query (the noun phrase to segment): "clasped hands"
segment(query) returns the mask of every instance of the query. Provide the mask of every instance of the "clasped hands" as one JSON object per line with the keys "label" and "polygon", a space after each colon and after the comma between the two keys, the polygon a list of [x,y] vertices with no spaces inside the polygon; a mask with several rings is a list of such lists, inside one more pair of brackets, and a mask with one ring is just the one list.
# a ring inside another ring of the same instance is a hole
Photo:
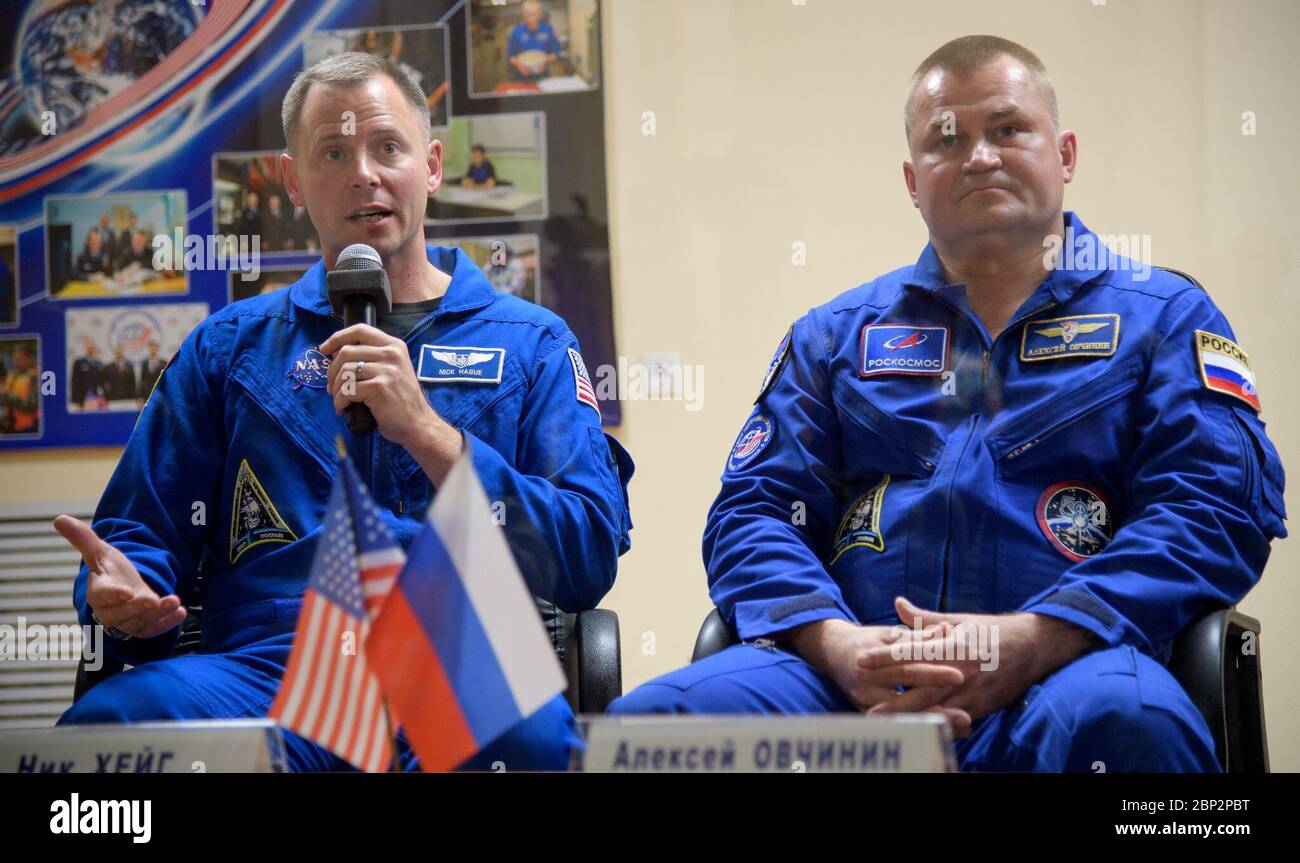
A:
{"label": "clasped hands", "polygon": [[894,601],[902,626],[861,626],[842,619],[823,620],[800,627],[787,634],[799,655],[832,679],[855,706],[872,716],[926,711],[947,716],[957,737],[968,736],[973,722],[1014,702],[1035,683],[1089,649],[1097,641],[1087,630],[1060,619],[1030,612],[996,615],[938,612],[919,608],[900,596]]}

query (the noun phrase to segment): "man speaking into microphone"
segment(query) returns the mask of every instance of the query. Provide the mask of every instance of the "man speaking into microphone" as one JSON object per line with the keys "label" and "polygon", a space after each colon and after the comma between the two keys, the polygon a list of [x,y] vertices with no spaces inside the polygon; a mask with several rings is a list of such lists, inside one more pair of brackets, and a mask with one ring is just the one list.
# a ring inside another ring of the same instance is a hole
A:
{"label": "man speaking into microphone", "polygon": [[[280,156],[285,187],[295,206],[305,206],[321,239],[322,259],[290,288],[232,304],[211,316],[188,337],[157,383],[89,526],[62,515],[55,526],[84,556],[73,597],[83,623],[103,623],[110,654],[135,666],[89,689],[61,718],[62,724],[265,715],[281,682],[337,463],[335,440],[340,434],[395,536],[408,548],[452,462],[468,447],[482,483],[512,535],[524,530],[536,561],[520,562],[534,594],[570,612],[594,607],[610,588],[631,527],[626,491],[632,460],[601,428],[598,407],[579,384],[586,376],[575,338],[561,318],[538,306],[495,292],[474,262],[458,250],[426,246],[423,225],[427,199],[442,181],[442,146],[432,138],[425,95],[395,64],[366,54],[345,52],[300,72],[284,99],[282,115],[287,152]],[[574,736],[572,714],[559,696],[474,757],[468,768],[502,762],[510,769],[564,769]],[[327,273],[355,267],[353,244],[375,252],[391,288],[391,304],[378,302],[376,324],[343,325],[327,293]],[[169,658],[186,612],[175,594],[202,570],[202,648],[195,654]],[[287,734],[291,768],[340,770],[345,764],[302,738]],[[373,417],[373,431],[346,421],[350,409]]]}

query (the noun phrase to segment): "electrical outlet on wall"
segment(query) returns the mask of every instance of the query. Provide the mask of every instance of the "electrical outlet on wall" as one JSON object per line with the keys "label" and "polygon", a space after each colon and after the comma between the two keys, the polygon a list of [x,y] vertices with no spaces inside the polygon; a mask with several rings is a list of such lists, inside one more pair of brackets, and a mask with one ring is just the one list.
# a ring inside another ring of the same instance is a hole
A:
{"label": "electrical outlet on wall", "polygon": [[681,398],[682,376],[681,372],[682,360],[679,352],[656,352],[643,354],[643,363],[648,372],[648,398],[655,400],[661,399],[672,400]]}

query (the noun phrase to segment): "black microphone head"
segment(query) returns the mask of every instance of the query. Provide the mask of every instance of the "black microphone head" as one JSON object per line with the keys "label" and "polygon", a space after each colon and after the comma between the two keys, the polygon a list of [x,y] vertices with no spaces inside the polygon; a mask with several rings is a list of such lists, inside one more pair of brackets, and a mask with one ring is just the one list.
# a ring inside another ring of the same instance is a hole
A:
{"label": "black microphone head", "polygon": [[383,269],[382,261],[377,251],[368,245],[357,243],[347,247],[338,255],[335,270],[376,269]]}
{"label": "black microphone head", "polygon": [[373,303],[374,313],[385,314],[391,311],[392,301],[391,289],[379,255],[373,248],[365,244],[354,244],[345,248],[338,256],[335,269],[326,275],[328,297],[335,314],[340,315],[348,325],[359,321],[354,319],[363,305]]}

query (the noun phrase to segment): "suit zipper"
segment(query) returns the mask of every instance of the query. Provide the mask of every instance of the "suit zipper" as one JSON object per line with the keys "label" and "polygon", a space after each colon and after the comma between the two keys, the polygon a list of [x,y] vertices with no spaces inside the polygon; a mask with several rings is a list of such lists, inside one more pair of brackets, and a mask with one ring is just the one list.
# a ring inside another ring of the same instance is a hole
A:
{"label": "suit zipper", "polygon": [[[986,389],[988,381],[992,353],[998,342],[1005,334],[1031,318],[1057,305],[1054,299],[1009,322],[990,344],[987,350],[983,350],[980,401],[980,410],[975,414],[957,462],[961,464],[982,415]],[[956,469],[949,482],[946,494],[947,524],[944,549],[944,555],[939,596],[939,611],[947,611],[951,556],[951,518],[953,487],[956,478]]]}
{"label": "suit zipper", "polygon": [[1026,452],[1065,427],[1077,421],[1081,418],[1104,408],[1129,393],[1137,385],[1130,382],[1117,386],[1101,400],[1082,409],[1068,414],[1058,421],[1031,439],[1013,447],[1001,458],[1007,461],[1014,460]]}
{"label": "suit zipper", "polygon": [[[955,468],[948,482],[946,493],[946,521],[943,563],[939,596],[939,611],[944,612],[948,611],[948,599],[947,595],[950,569],[951,545],[951,519],[953,488],[956,478]],[[961,464],[979,421],[979,414],[975,414],[971,419],[970,426],[960,454],[957,460],[957,464]]]}

